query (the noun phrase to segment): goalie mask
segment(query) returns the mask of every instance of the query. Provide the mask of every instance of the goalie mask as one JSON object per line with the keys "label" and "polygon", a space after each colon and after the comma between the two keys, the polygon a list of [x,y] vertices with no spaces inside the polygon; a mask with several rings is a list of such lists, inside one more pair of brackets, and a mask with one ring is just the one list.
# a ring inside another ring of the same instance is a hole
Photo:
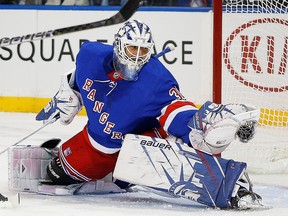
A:
{"label": "goalie mask", "polygon": [[115,35],[114,48],[113,61],[115,70],[117,71],[122,79],[130,81],[134,81],[138,79],[138,74],[145,63],[147,63],[150,59],[154,44],[151,33],[150,29],[147,25],[142,22],[137,20],[133,20],[125,23],[123,27],[119,29],[118,33]]}

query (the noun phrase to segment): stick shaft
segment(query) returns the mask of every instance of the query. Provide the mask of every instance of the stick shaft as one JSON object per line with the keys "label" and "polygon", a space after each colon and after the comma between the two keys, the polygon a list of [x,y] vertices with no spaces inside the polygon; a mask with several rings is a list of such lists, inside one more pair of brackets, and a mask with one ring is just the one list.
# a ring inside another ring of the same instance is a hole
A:
{"label": "stick shaft", "polygon": [[137,10],[140,6],[142,2],[142,0],[129,0],[121,9],[120,11],[111,17],[103,20],[85,24],[83,24],[67,27],[51,30],[28,34],[20,36],[12,37],[4,37],[0,39],[0,47],[3,47],[15,44],[20,44],[26,42],[30,42],[44,39],[62,35],[90,29],[108,26],[121,23],[129,19]]}
{"label": "stick shaft", "polygon": [[175,47],[171,45],[171,46],[166,47],[166,48],[156,55],[154,56],[157,58],[159,58],[167,53],[169,53],[169,52],[174,50],[175,48]]}
{"label": "stick shaft", "polygon": [[31,133],[24,137],[23,138],[12,145],[5,149],[0,152],[0,155],[7,151],[10,148],[17,145],[33,135],[42,129],[58,120],[60,116],[61,115],[56,115],[56,116],[49,121],[48,121],[43,125],[42,126]]}

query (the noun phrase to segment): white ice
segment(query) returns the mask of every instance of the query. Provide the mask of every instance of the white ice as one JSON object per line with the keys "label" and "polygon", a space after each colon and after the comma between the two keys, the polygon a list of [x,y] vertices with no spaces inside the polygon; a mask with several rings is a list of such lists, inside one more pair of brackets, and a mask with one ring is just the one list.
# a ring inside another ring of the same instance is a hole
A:
{"label": "white ice", "polygon": [[[288,209],[288,175],[251,175],[250,177],[254,184],[254,190],[262,196],[264,205],[271,206],[271,208],[263,210],[244,211],[240,212],[231,210],[223,210],[211,209],[189,200],[162,197],[149,192],[140,191],[135,193],[117,194],[86,196],[52,196],[20,193],[20,205],[18,202],[18,197],[15,193],[8,190],[8,167],[7,152],[0,155],[0,193],[8,197],[9,202],[0,202],[0,216],[47,216],[58,215],[77,216],[82,215],[86,216],[95,215],[101,215],[110,216],[115,215],[119,216],[124,215],[126,216],[133,215],[157,216],[162,215],[168,216],[177,215],[181,216],[188,215],[205,216],[203,215],[226,216],[246,215],[253,216],[282,216],[287,215]],[[24,137],[42,126],[42,122],[35,121],[35,113],[8,113],[0,112],[0,152],[16,143]],[[86,117],[81,117],[77,116],[73,122],[68,126],[64,126],[57,122],[44,128],[18,145],[37,145],[51,138],[60,138],[64,141],[72,136],[83,128],[86,122]]]}

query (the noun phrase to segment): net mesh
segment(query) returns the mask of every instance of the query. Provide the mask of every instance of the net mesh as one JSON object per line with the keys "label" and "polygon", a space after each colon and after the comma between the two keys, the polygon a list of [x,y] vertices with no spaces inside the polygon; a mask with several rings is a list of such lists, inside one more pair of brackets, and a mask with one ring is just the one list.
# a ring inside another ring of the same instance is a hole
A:
{"label": "net mesh", "polygon": [[263,1],[244,0],[227,0],[223,2],[223,28],[222,32],[223,54],[222,58],[223,62],[222,75],[222,103],[240,103],[249,104],[261,108],[261,115],[255,138],[247,144],[236,143],[229,147],[223,157],[230,157],[236,160],[247,161],[249,168],[255,172],[281,173],[288,172],[288,70],[287,66],[288,50],[288,22],[287,13],[288,1],[262,0]]}

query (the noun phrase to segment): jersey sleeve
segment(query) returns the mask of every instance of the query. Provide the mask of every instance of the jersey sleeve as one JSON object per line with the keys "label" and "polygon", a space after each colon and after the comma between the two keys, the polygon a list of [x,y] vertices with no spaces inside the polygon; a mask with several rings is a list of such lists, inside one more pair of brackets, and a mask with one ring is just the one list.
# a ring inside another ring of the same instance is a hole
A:
{"label": "jersey sleeve", "polygon": [[193,103],[184,99],[179,99],[177,98],[169,104],[164,107],[161,111],[161,115],[158,118],[158,120],[165,131],[166,131],[170,134],[178,138],[181,138],[185,143],[189,144],[189,133],[191,129],[187,126],[189,121],[192,117],[198,110]]}
{"label": "jersey sleeve", "polygon": [[[158,105],[157,109],[158,111],[157,115],[157,119],[161,127],[169,134],[181,139],[189,145],[189,132],[192,130],[188,127],[188,123],[192,117],[198,110],[195,105],[191,102],[185,99],[180,90],[178,83],[172,74],[161,64],[157,64],[157,73],[154,85],[150,81],[149,86],[153,85],[152,86],[157,85],[154,95],[155,100]],[[159,83],[164,83],[160,85]]]}

